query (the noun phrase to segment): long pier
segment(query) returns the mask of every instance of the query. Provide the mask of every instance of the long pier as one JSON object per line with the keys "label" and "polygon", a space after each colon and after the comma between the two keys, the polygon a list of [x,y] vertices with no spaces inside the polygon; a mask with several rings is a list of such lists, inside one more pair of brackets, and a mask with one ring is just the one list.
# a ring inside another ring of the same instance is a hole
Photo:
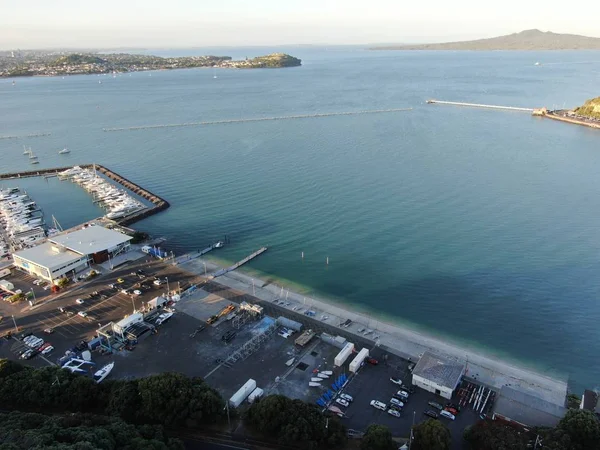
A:
{"label": "long pier", "polygon": [[212,274],[212,279],[223,275],[236,269],[250,261],[266,251],[267,251],[267,247],[263,247],[231,266],[227,268],[218,270],[218,271]]}
{"label": "long pier", "polygon": [[[135,214],[116,220],[120,225],[127,226],[132,224],[144,218],[148,217],[168,208],[170,205],[167,201],[145,189],[113,171],[99,164],[84,164],[79,166],[88,169],[93,168],[108,178],[118,183],[137,195],[147,200],[152,203],[154,207],[145,209]],[[72,166],[64,167],[42,169],[0,174],[0,180],[7,179],[14,179],[43,176],[47,177],[56,175],[61,172],[71,168]]]}
{"label": "long pier", "polygon": [[52,134],[50,133],[30,133],[32,134],[20,135],[0,135],[0,140],[7,139],[12,139],[31,138],[49,136]]}
{"label": "long pier", "polygon": [[506,106],[496,105],[492,105],[469,103],[461,102],[445,101],[430,99],[432,100],[427,100],[427,104],[437,104],[457,106],[471,107],[491,109],[504,110],[520,111],[533,113],[535,108],[529,108]]}
{"label": "long pier", "polygon": [[345,116],[371,114],[411,111],[414,108],[397,108],[393,109],[367,110],[357,111],[322,113],[266,117],[256,118],[227,119],[223,120],[207,121],[191,122],[172,124],[161,124],[111,128],[102,128],[105,132],[128,131],[163,128],[190,127],[211,125],[224,124],[229,124],[266,121],[289,120],[312,118],[317,118],[339,116]]}

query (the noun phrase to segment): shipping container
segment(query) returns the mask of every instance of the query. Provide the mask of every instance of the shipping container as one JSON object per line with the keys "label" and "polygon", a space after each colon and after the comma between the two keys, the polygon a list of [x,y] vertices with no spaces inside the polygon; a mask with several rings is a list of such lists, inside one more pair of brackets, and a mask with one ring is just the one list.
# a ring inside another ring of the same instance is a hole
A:
{"label": "shipping container", "polygon": [[248,397],[248,401],[249,403],[253,403],[256,399],[262,397],[262,396],[264,393],[263,389],[257,387]]}
{"label": "shipping container", "polygon": [[365,348],[364,347],[352,361],[349,366],[350,373],[351,372],[356,373],[357,371],[361,366],[364,361],[369,355],[369,350]]}
{"label": "shipping container", "polygon": [[250,378],[229,400],[230,405],[234,407],[238,407],[256,388],[256,381]]}
{"label": "shipping container", "polygon": [[354,349],[354,344],[352,343],[347,343],[334,359],[334,365],[338,367],[342,366],[345,363],[348,358],[352,353]]}

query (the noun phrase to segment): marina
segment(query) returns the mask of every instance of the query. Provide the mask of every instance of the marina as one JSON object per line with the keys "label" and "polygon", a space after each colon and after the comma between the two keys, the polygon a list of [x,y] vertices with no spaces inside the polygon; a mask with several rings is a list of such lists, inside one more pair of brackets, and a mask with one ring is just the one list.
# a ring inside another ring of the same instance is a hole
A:
{"label": "marina", "polygon": [[0,258],[6,256],[14,251],[35,246],[46,238],[45,224],[43,214],[34,201],[24,192],[17,188],[0,189]]}

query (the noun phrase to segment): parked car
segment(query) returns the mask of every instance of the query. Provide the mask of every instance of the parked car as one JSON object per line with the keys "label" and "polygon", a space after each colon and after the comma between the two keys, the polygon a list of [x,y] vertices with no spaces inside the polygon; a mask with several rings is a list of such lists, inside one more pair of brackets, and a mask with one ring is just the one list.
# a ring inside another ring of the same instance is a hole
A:
{"label": "parked car", "polygon": [[353,398],[351,395],[344,393],[342,393],[338,396],[341,398],[349,402],[353,402],[354,399]]}
{"label": "parked car", "polygon": [[440,412],[440,416],[443,417],[447,418],[451,420],[455,420],[455,415],[449,412],[449,411],[444,410]]}
{"label": "parked car", "polygon": [[401,390],[396,393],[397,396],[403,398],[403,399],[407,399],[409,398],[409,394],[405,391]]}
{"label": "parked car", "polygon": [[34,350],[32,349],[28,349],[20,355],[20,358],[25,359],[29,359],[31,354],[32,354]]}
{"label": "parked car", "polygon": [[80,298],[79,298],[77,299],[76,299],[75,303],[79,305],[84,304],[84,300]]}
{"label": "parked car", "polygon": [[399,418],[401,417],[401,413],[395,409],[388,409],[387,413],[395,417]]}
{"label": "parked car", "polygon": [[413,394],[415,391],[414,387],[411,386],[401,385],[400,388],[405,391],[411,394]]}
{"label": "parked car", "polygon": [[397,406],[401,408],[404,407],[404,403],[401,401],[395,398],[391,398],[390,401],[391,404]]}
{"label": "parked car", "polygon": [[346,400],[342,398],[338,398],[334,401],[338,404],[342,406],[347,407],[349,406],[349,402]]}
{"label": "parked car", "polygon": [[401,385],[402,385],[402,382],[400,378],[394,377],[390,377],[390,381],[394,383],[394,384]]}
{"label": "parked car", "polygon": [[433,410],[427,410],[423,413],[426,415],[433,418],[438,418],[438,413]]}
{"label": "parked car", "polygon": [[456,416],[458,415],[459,411],[454,408],[450,407],[445,407],[444,410]]}
{"label": "parked car", "polygon": [[123,278],[119,278],[115,281],[117,281],[117,283],[122,284],[120,283],[124,283],[125,280]]}
{"label": "parked car", "polygon": [[428,405],[439,410],[442,410],[443,408],[444,407],[440,404],[434,401],[430,401],[429,400]]}
{"label": "parked car", "polygon": [[41,353],[42,355],[46,355],[53,351],[54,349],[54,347],[50,345],[51,346],[46,347]]}
{"label": "parked car", "polygon": [[446,408],[451,408],[459,412],[461,411],[461,407],[456,404],[452,403],[448,403],[444,406],[446,406]]}
{"label": "parked car", "polygon": [[137,295],[141,295],[142,293],[141,291],[136,289],[136,290],[133,291],[133,294]]}
{"label": "parked car", "polygon": [[372,400],[370,403],[370,405],[377,409],[383,410],[384,411],[387,409],[385,404],[382,402],[376,400]]}
{"label": "parked car", "polygon": [[43,351],[46,348],[51,345],[49,342],[46,342],[38,348],[39,351]]}
{"label": "parked car", "polygon": [[27,337],[33,334],[31,331],[25,330],[18,336],[18,339],[22,341],[23,340]]}
{"label": "parked car", "polygon": [[161,279],[157,279],[153,281],[153,283],[154,285],[159,286],[163,284],[163,281]]}
{"label": "parked car", "polygon": [[78,311],[78,315],[83,318],[87,317],[88,315],[88,313],[84,311],[80,311],[79,313]]}
{"label": "parked car", "polygon": [[374,358],[370,357],[366,359],[366,362],[372,365],[378,365],[378,360],[377,360]]}
{"label": "parked car", "polygon": [[54,329],[52,328],[47,328],[43,330],[45,334],[50,334],[54,333]]}

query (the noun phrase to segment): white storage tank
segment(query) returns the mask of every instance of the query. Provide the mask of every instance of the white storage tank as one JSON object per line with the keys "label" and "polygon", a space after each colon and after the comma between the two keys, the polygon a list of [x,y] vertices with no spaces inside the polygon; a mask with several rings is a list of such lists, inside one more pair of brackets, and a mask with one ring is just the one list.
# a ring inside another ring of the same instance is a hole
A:
{"label": "white storage tank", "polygon": [[352,353],[354,349],[354,344],[352,343],[347,343],[334,359],[334,365],[338,367],[342,366],[346,361],[348,358]]}
{"label": "white storage tank", "polygon": [[363,362],[369,355],[369,351],[367,348],[363,348],[358,354],[352,361],[349,366],[349,370],[354,373],[358,372],[357,371],[361,366]]}
{"label": "white storage tank", "polygon": [[256,381],[250,378],[229,400],[231,406],[238,407],[256,388]]}
{"label": "white storage tank", "polygon": [[262,397],[263,393],[264,395],[264,390],[258,387],[248,396],[248,401],[249,403],[253,403],[256,399]]}

